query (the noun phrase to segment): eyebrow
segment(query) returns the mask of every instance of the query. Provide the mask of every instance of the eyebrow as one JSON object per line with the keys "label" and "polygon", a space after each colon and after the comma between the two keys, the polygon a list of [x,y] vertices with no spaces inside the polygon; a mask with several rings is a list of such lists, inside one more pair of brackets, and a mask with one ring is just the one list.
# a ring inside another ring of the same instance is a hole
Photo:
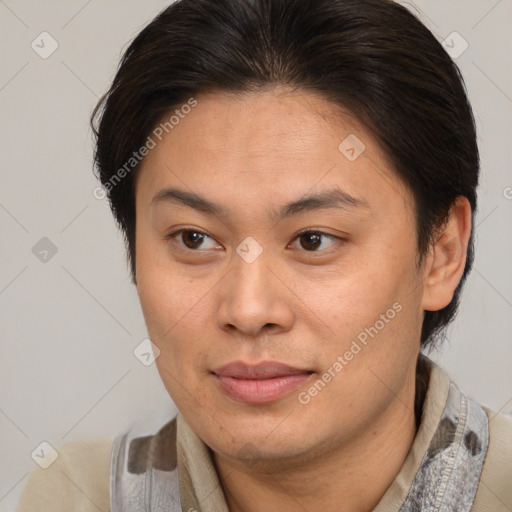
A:
{"label": "eyebrow", "polygon": [[[274,221],[279,221],[287,217],[301,213],[330,208],[351,209],[361,208],[366,210],[370,210],[370,205],[365,199],[353,197],[353,196],[336,187],[337,188],[330,189],[316,193],[306,195],[300,199],[288,203],[270,211],[269,215]],[[151,202],[152,206],[154,205],[168,203],[175,203],[183,205],[209,215],[228,217],[230,211],[224,206],[209,200],[195,193],[173,188],[165,188],[158,192],[153,198]]]}

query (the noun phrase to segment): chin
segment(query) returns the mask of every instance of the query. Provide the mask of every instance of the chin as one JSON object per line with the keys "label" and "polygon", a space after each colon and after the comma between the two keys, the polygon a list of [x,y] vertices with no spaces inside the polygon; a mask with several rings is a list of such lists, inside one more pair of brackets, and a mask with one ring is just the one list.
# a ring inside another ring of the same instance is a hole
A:
{"label": "chin", "polygon": [[236,412],[216,412],[215,421],[208,421],[208,416],[201,417],[189,424],[199,437],[216,452],[234,458],[254,457],[256,453],[261,455],[265,458],[280,458],[301,455],[305,450],[312,449],[319,442],[318,420],[313,421],[303,414],[282,408],[279,410],[260,407],[250,409],[246,407]]}

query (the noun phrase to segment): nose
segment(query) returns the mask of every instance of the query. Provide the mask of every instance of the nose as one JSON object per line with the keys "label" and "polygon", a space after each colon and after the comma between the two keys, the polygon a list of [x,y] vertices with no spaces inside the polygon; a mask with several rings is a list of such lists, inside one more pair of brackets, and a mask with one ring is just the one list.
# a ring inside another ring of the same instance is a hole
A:
{"label": "nose", "polygon": [[265,251],[254,261],[249,263],[234,253],[231,271],[226,274],[224,284],[221,289],[220,302],[217,312],[217,320],[219,328],[233,333],[235,331],[246,336],[255,337],[263,334],[267,334],[290,330],[294,320],[294,311],[290,301],[292,294],[283,282],[283,276],[279,275],[279,267],[266,256]]}

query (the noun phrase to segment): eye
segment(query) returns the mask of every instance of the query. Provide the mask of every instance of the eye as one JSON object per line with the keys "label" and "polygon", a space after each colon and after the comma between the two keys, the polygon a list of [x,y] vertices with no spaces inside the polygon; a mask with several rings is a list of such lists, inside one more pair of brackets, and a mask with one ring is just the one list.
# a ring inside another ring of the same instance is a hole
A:
{"label": "eye", "polygon": [[[221,247],[216,243],[214,239],[204,232],[194,229],[182,229],[166,236],[167,239],[172,240],[178,244],[183,246],[187,249],[196,250],[203,250]],[[205,243],[210,240],[209,244]]]}
{"label": "eye", "polygon": [[311,229],[302,231],[294,238],[300,242],[301,247],[310,252],[319,252],[333,246],[338,241],[343,242],[344,240],[338,237],[320,231],[310,230]]}

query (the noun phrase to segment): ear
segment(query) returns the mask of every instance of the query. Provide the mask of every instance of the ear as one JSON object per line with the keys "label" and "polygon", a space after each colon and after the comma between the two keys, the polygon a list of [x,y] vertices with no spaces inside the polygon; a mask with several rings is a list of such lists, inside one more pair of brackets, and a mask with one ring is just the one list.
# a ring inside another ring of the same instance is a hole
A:
{"label": "ear", "polygon": [[471,208],[467,197],[459,196],[450,211],[449,217],[446,223],[437,234],[435,243],[433,244],[425,261],[424,272],[424,284],[422,302],[422,309],[429,311],[437,311],[447,306],[451,301],[455,290],[462,276],[466,262],[467,250],[472,227]]}

